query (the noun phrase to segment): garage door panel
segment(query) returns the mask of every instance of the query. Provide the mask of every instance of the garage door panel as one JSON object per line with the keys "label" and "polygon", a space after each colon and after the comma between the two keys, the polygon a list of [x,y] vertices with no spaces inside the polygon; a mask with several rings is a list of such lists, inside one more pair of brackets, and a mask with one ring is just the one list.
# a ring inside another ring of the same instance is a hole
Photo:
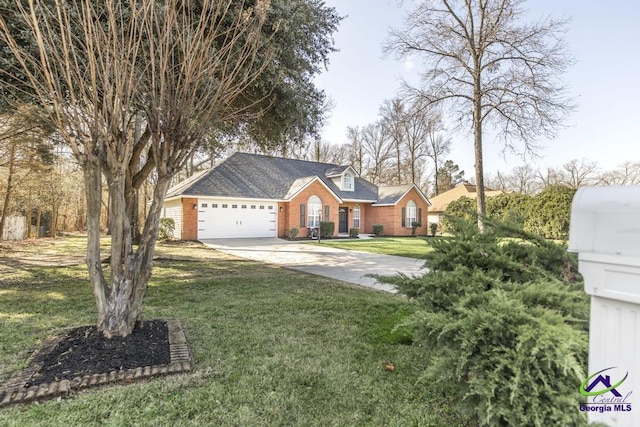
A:
{"label": "garage door panel", "polygon": [[236,200],[208,201],[200,198],[198,214],[198,235],[199,239],[225,238],[276,237],[277,214],[276,210],[277,204],[247,200]]}

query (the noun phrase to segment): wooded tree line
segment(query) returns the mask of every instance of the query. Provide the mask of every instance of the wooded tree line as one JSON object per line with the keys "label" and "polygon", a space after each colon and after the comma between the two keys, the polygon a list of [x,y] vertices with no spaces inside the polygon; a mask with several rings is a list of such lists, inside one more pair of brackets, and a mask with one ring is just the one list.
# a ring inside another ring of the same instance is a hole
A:
{"label": "wooded tree line", "polygon": [[603,170],[596,161],[589,161],[585,159],[574,159],[558,167],[550,167],[535,169],[527,164],[515,167],[510,171],[504,172],[498,171],[494,174],[489,174],[485,179],[487,186],[495,190],[511,191],[529,195],[533,195],[551,186],[558,185],[576,189],[583,186],[604,185],[640,185],[640,161],[626,160],[613,170]]}

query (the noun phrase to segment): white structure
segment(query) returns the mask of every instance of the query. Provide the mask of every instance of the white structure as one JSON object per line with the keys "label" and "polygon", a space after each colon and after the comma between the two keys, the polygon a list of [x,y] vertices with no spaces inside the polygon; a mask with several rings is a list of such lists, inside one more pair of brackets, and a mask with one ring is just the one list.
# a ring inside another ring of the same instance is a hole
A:
{"label": "white structure", "polygon": [[636,186],[618,187],[587,187],[579,189],[573,200],[570,228],[569,251],[579,253],[579,269],[584,278],[586,291],[591,297],[589,360],[589,375],[580,387],[588,402],[580,410],[589,410],[589,422],[600,422],[610,426],[640,426],[640,187]]}
{"label": "white structure", "polygon": [[0,240],[21,240],[25,239],[26,235],[26,217],[22,216],[10,216],[5,219],[5,224],[3,232]]}

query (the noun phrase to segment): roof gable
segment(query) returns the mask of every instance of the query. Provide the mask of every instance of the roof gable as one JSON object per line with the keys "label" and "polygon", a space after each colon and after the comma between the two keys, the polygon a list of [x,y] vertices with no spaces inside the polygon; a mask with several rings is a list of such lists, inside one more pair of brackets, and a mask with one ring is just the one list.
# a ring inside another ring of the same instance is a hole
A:
{"label": "roof gable", "polygon": [[313,183],[317,181],[340,202],[342,202],[341,198],[330,188],[317,176],[311,177],[305,177],[295,180],[284,199],[289,200],[293,199],[296,195]]}
{"label": "roof gable", "polygon": [[422,198],[429,207],[431,203],[420,189],[414,184],[404,184],[406,185],[401,185],[380,187],[378,193],[378,201],[373,205],[378,206],[385,206],[395,205],[407,194],[413,189],[415,189],[421,199]]}

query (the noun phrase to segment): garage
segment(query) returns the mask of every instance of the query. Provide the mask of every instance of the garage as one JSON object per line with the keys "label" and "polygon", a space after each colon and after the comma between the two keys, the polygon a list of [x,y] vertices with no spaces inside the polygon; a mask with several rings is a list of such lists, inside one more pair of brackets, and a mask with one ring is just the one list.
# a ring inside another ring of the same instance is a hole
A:
{"label": "garage", "polygon": [[250,199],[245,200],[205,199],[199,198],[198,203],[198,239],[233,238],[245,238],[276,237],[277,221],[277,203],[268,201],[258,201]]}

